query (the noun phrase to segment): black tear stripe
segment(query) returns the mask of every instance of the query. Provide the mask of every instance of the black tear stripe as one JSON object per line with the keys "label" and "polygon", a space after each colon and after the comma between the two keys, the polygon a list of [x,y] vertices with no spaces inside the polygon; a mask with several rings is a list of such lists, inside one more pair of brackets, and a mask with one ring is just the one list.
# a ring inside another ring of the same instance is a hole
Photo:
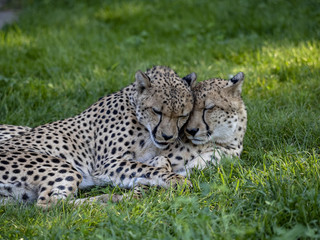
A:
{"label": "black tear stripe", "polygon": [[177,120],[176,126],[177,124],[178,135],[181,129],[180,127],[179,129],[179,117]]}
{"label": "black tear stripe", "polygon": [[152,134],[155,139],[155,135],[157,131],[157,129],[160,124],[162,120],[162,115],[160,115],[160,119],[158,123],[154,129],[152,130]]}
{"label": "black tear stripe", "polygon": [[210,131],[210,129],[208,125],[205,120],[205,111],[207,110],[203,110],[203,115],[202,116],[203,122],[204,122],[206,126],[206,129],[209,133]]}

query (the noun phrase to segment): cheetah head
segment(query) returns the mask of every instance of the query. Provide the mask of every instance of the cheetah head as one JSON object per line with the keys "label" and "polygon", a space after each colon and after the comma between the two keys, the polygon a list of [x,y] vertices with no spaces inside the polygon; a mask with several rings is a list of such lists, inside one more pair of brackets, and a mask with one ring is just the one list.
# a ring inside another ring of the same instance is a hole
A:
{"label": "cheetah head", "polygon": [[217,143],[225,143],[231,140],[235,133],[238,121],[241,115],[247,116],[244,104],[241,97],[242,84],[244,79],[244,74],[241,72],[228,81],[217,79],[212,79],[201,82],[198,83],[193,90],[195,98],[194,109],[185,128],[185,133],[188,139],[192,140],[192,143],[197,145],[204,144],[212,140]]}
{"label": "cheetah head", "polygon": [[152,141],[156,147],[163,149],[167,147],[169,143],[174,142],[178,137],[179,132],[188,119],[193,107],[193,95],[191,89],[196,79],[196,74],[192,73],[181,79],[174,71],[167,67],[157,66],[144,73],[139,71],[135,74],[136,96],[136,113],[138,121],[146,127],[150,134]]}

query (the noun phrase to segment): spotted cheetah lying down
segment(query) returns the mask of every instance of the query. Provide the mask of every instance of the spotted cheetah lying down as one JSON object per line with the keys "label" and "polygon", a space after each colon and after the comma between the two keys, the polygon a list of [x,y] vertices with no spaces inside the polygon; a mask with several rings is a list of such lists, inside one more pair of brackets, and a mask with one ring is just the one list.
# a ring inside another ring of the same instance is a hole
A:
{"label": "spotted cheetah lying down", "polygon": [[[191,170],[196,167],[202,169],[209,163],[216,163],[220,161],[222,155],[240,156],[242,149],[243,139],[246,128],[246,123],[247,119],[245,106],[241,98],[241,90],[244,77],[243,73],[239,73],[230,80],[212,79],[198,83],[193,90],[195,97],[195,104],[194,109],[187,124],[184,129],[184,133],[180,134],[182,140],[171,144],[161,151],[158,156],[152,158],[140,159],[140,161],[150,166],[166,168],[180,174],[185,175]],[[2,129],[14,135],[21,134],[21,128],[17,129],[17,127],[7,125]],[[161,119],[162,112],[158,108],[157,113]],[[24,131],[30,131],[27,127]],[[19,130],[20,133],[14,133]]]}
{"label": "spotted cheetah lying down", "polygon": [[[78,189],[96,185],[112,184],[127,188],[133,188],[139,185],[154,185],[164,187],[168,187],[173,184],[190,183],[182,176],[173,172],[169,163],[160,161],[160,167],[152,167],[140,162],[155,157],[161,149],[176,141],[179,132],[188,119],[193,107],[193,97],[191,88],[197,76],[193,73],[181,79],[171,68],[156,66],[145,73],[138,71],[135,76],[135,82],[122,90],[101,99],[80,114],[74,117],[40,126],[24,132],[15,134],[11,131],[11,135],[18,135],[0,142],[0,195],[3,201],[14,199],[30,202],[35,200],[37,205],[41,207],[47,207],[62,199],[67,199],[74,195]],[[80,204],[83,200],[76,200]],[[98,199],[103,201],[103,196]]]}

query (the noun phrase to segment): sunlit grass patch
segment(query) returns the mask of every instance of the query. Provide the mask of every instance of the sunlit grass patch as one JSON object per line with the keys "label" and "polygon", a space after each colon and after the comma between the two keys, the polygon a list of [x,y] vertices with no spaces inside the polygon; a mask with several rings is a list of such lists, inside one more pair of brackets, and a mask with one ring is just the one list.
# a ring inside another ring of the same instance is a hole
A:
{"label": "sunlit grass patch", "polygon": [[126,22],[132,20],[136,17],[140,17],[138,16],[143,14],[143,12],[144,8],[142,3],[136,2],[128,2],[120,1],[120,2],[105,6],[101,8],[95,13],[95,17],[100,20],[108,22],[110,21],[114,21],[118,23],[118,25],[120,21],[121,23]]}
{"label": "sunlit grass patch", "polygon": [[[173,68],[181,77],[193,71],[197,73],[199,81],[215,77],[227,78],[242,70],[246,75],[242,94],[248,108],[248,126],[241,160],[226,158],[217,166],[211,166],[202,171],[195,171],[190,178],[194,187],[188,191],[151,188],[140,200],[132,200],[106,206],[88,205],[80,207],[60,206],[46,212],[31,206],[12,204],[0,207],[0,238],[7,239],[33,238],[44,239],[134,239],[213,239],[315,239],[320,237],[319,220],[319,207],[320,111],[319,107],[320,81],[319,3],[315,1],[277,1],[259,2],[250,0],[242,1],[168,1],[124,1],[58,1],[48,0],[24,2],[19,22],[0,30],[0,123],[34,126],[69,117],[79,113],[103,96],[119,90],[134,81],[134,73],[139,69],[144,70],[154,65],[167,65]],[[94,196],[106,193],[130,193],[131,191],[106,186],[79,191],[78,197]]]}

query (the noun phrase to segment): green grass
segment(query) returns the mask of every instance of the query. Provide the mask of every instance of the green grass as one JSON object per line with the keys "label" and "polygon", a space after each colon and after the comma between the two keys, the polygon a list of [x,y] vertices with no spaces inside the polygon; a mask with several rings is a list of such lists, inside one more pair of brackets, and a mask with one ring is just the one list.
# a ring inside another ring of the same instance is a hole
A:
{"label": "green grass", "polygon": [[[248,127],[241,160],[225,159],[220,166],[195,173],[191,177],[194,187],[191,191],[153,190],[141,200],[133,200],[104,207],[97,205],[74,208],[70,206],[59,206],[46,212],[31,206],[9,205],[0,207],[0,239],[171,239],[320,239],[320,110],[319,106],[320,86],[320,5],[317,0],[269,1],[240,0],[212,1],[197,0],[111,1],[70,1],[56,0],[36,1],[18,2],[22,9],[19,22],[0,30],[0,123],[34,126],[75,115],[104,95],[117,91],[133,81],[135,71],[157,65],[169,65],[182,76],[194,71],[200,80],[216,77],[228,78],[230,74],[242,71],[246,74],[243,96],[248,108]],[[114,191],[110,186],[80,192],[81,197]]]}

